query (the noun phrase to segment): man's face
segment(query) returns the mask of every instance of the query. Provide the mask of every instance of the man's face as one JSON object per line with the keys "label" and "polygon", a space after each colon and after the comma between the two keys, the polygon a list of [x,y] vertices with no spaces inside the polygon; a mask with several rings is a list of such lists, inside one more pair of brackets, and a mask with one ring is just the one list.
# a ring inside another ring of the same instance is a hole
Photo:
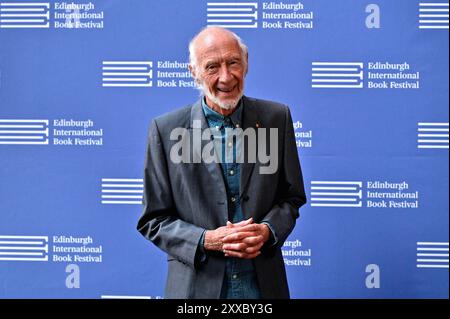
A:
{"label": "man's face", "polygon": [[244,87],[244,78],[246,71],[247,61],[247,57],[242,56],[241,49],[235,39],[228,34],[215,34],[212,36],[207,36],[196,44],[197,68],[191,70],[194,76],[202,87],[208,103],[211,107],[218,107],[229,110],[234,108],[242,96]]}

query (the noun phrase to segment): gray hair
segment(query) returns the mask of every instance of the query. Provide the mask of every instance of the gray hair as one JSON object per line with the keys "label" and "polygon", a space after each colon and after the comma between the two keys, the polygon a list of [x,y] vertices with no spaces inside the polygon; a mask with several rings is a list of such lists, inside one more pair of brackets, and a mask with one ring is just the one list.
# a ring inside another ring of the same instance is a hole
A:
{"label": "gray hair", "polygon": [[190,41],[189,46],[189,62],[191,66],[195,69],[197,69],[198,65],[197,64],[197,58],[195,52],[195,41],[200,34],[201,33],[205,30],[211,28],[216,28],[224,30],[228,32],[237,42],[241,50],[242,56],[243,56],[245,60],[248,54],[248,48],[239,36],[233,32],[227,29],[221,27],[215,26],[208,26],[204,28],[194,36],[194,38]]}

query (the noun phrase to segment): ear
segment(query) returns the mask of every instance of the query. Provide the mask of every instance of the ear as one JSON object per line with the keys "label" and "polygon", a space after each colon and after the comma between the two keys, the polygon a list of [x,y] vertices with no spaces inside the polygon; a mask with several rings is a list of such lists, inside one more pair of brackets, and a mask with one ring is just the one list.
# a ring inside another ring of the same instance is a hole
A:
{"label": "ear", "polygon": [[192,78],[193,78],[195,83],[198,85],[202,84],[201,83],[201,82],[196,71],[197,69],[191,64],[188,65],[190,73],[191,71]]}
{"label": "ear", "polygon": [[196,74],[195,69],[191,63],[190,65],[189,63],[188,68],[193,78],[196,79]]}
{"label": "ear", "polygon": [[195,83],[199,84],[200,82],[200,81],[197,76],[196,72],[196,68],[191,64],[189,64],[188,67],[191,74],[195,82]]}
{"label": "ear", "polygon": [[248,58],[248,51],[246,54],[246,69],[244,75],[246,76],[248,72],[249,67]]}

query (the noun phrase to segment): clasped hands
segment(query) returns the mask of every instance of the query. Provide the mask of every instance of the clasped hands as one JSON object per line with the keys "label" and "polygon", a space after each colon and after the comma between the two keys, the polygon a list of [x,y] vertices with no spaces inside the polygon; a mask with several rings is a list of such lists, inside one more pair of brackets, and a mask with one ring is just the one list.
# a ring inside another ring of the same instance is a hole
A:
{"label": "clasped hands", "polygon": [[205,235],[204,248],[207,250],[223,251],[226,257],[234,257],[248,259],[256,258],[261,253],[260,249],[269,238],[270,236],[270,232],[269,227],[265,224],[254,223],[252,217],[247,220],[234,224],[228,221],[226,225],[213,230],[206,230]]}

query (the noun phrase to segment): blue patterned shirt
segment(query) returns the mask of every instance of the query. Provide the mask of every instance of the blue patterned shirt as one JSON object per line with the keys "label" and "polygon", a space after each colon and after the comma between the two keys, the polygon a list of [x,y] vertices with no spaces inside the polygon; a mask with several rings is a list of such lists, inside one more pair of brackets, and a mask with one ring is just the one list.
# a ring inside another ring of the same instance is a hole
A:
{"label": "blue patterned shirt", "polygon": [[[239,149],[239,143],[229,141],[226,128],[232,129],[237,127],[241,127],[243,103],[242,98],[234,112],[228,116],[224,116],[208,107],[203,97],[202,104],[204,113],[209,126],[213,131],[215,147],[221,147],[222,152],[217,152],[222,155],[221,166],[222,172],[226,187],[228,203],[228,219],[234,223],[241,222],[244,218],[239,195],[240,191],[240,165],[236,160]],[[225,299],[257,299],[261,297],[252,260],[239,258],[227,258],[225,276],[220,298]],[[232,150],[226,151],[226,147],[232,147]],[[232,153],[232,158],[229,157]]]}

